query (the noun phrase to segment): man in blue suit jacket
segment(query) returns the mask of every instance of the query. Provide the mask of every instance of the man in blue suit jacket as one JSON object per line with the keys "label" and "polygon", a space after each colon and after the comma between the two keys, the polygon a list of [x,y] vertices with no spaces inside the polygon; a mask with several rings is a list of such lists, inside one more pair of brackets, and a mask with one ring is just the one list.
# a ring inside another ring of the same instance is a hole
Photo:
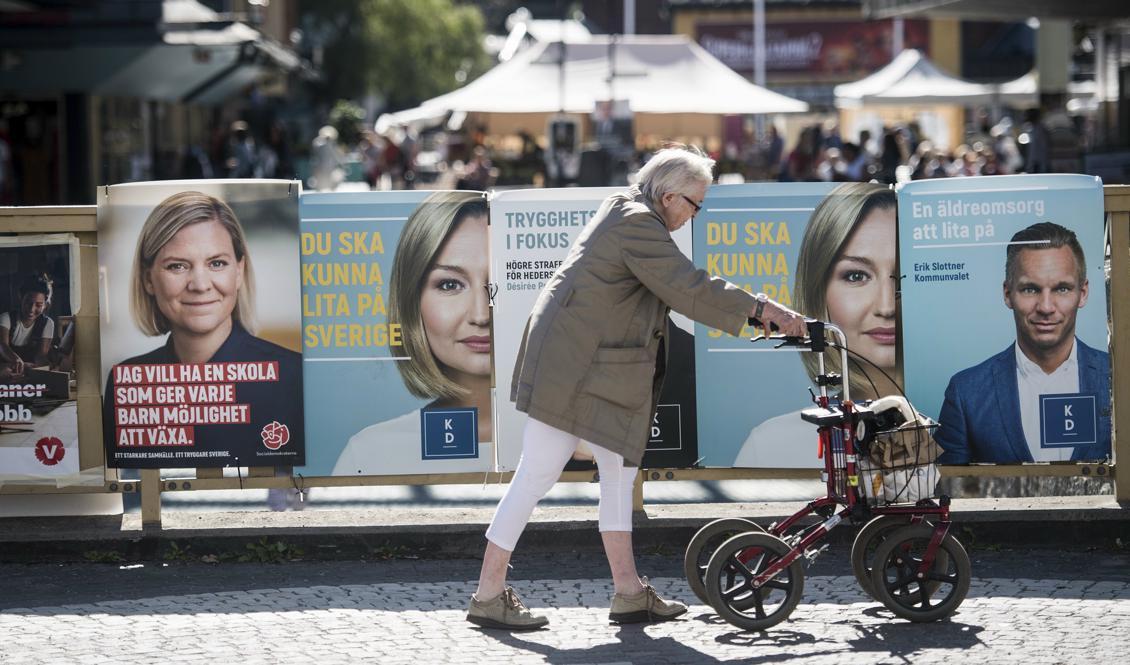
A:
{"label": "man in blue suit jacket", "polygon": [[[1069,457],[1072,461],[1099,460],[1109,457],[1111,444],[1110,365],[1109,354],[1089,347],[1075,337],[1076,314],[1087,302],[1088,288],[1084,255],[1074,233],[1059,225],[1044,221],[1015,233],[1006,251],[1005,303],[1013,312],[1017,335],[1016,343],[985,361],[953,375],[946,390],[935,440],[944,450],[938,461],[943,464],[962,464],[972,462],[1018,463],[1034,461],[1033,451],[1041,452],[1038,403],[1021,408],[1019,381],[1031,381],[1025,373],[1042,372],[1054,382],[1065,382],[1074,389],[1070,376],[1053,377],[1053,373],[1074,355],[1078,377],[1078,390],[1054,390],[1058,393],[1075,393],[1095,396],[1095,442],[1075,446]],[[1018,372],[1018,349],[1025,359],[1025,371]],[[1025,434],[1025,412],[1028,417],[1029,433]],[[1026,384],[1029,395],[1034,390]]]}
{"label": "man in blue suit jacket", "polygon": [[[938,461],[942,464],[960,464],[975,462],[1017,463],[1034,461],[1021,424],[1015,345],[1011,346],[976,366],[964,370],[951,377],[939,417],[940,426],[936,433],[936,440],[944,450]],[[1105,459],[1109,455],[1111,442],[1110,393],[1110,363],[1108,354],[1090,347],[1076,339],[1078,345],[1079,393],[1095,393],[1098,419],[1096,443],[1076,447],[1070,458],[1074,461]]]}

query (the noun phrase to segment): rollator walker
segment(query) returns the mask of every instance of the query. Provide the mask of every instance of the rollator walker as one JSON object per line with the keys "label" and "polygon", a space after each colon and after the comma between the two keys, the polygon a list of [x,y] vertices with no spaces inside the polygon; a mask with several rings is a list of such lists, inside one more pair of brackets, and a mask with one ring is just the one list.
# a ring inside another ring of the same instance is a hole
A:
{"label": "rollator walker", "polygon": [[[801,411],[802,419],[817,426],[826,492],[792,516],[765,529],[750,520],[735,518],[716,519],[699,530],[687,546],[684,568],[691,590],[729,623],[747,630],[765,630],[789,618],[803,594],[805,567],[829,546],[819,544],[833,528],[843,523],[863,524],[849,553],[853,572],[863,591],[900,617],[915,622],[931,622],[951,615],[967,596],[971,573],[970,557],[951,531],[948,496],[933,497],[938,478],[931,430],[938,424],[916,413],[902,395],[856,403],[850,399],[850,382],[825,369],[825,352],[839,350],[842,368],[848,368],[849,352],[843,331],[829,322],[808,320],[806,337],[759,336],[750,341],[778,340],[777,348],[790,345],[818,355],[817,395],[813,395],[815,406]],[[829,397],[829,387],[842,386],[842,400]],[[819,518],[813,523],[806,519],[810,514]],[[749,324],[759,327],[763,324],[752,319]]]}

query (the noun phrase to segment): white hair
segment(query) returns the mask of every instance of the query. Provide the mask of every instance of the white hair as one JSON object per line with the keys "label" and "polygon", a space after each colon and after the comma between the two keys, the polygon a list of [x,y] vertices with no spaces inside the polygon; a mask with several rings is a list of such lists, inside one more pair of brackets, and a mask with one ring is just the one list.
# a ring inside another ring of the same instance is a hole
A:
{"label": "white hair", "polygon": [[658,204],[664,193],[681,193],[690,186],[698,184],[710,184],[713,180],[713,169],[715,162],[695,147],[686,148],[666,148],[659,151],[641,168],[638,174],[640,189],[644,196],[654,204]]}

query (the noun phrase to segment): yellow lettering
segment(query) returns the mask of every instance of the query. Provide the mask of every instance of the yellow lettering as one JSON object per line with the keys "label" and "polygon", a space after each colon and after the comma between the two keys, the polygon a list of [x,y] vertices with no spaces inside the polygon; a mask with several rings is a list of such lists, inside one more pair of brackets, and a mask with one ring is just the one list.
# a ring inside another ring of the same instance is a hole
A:
{"label": "yellow lettering", "polygon": [[339,324],[311,324],[304,327],[304,348],[350,348],[357,347],[402,345],[402,334],[400,324],[376,324],[343,323]]}
{"label": "yellow lettering", "polygon": [[358,315],[368,315],[387,314],[383,296],[380,292],[374,293],[370,293],[362,292],[357,295],[357,305]]}

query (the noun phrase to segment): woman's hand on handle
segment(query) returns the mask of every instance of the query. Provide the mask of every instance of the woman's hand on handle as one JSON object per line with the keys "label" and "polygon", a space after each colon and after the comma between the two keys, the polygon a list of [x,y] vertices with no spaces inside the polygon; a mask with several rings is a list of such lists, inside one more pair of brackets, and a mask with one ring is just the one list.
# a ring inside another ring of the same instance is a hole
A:
{"label": "woman's hand on handle", "polygon": [[808,333],[805,318],[800,314],[771,299],[765,302],[760,315],[760,320],[766,328],[775,325],[781,335],[794,337],[805,337]]}

